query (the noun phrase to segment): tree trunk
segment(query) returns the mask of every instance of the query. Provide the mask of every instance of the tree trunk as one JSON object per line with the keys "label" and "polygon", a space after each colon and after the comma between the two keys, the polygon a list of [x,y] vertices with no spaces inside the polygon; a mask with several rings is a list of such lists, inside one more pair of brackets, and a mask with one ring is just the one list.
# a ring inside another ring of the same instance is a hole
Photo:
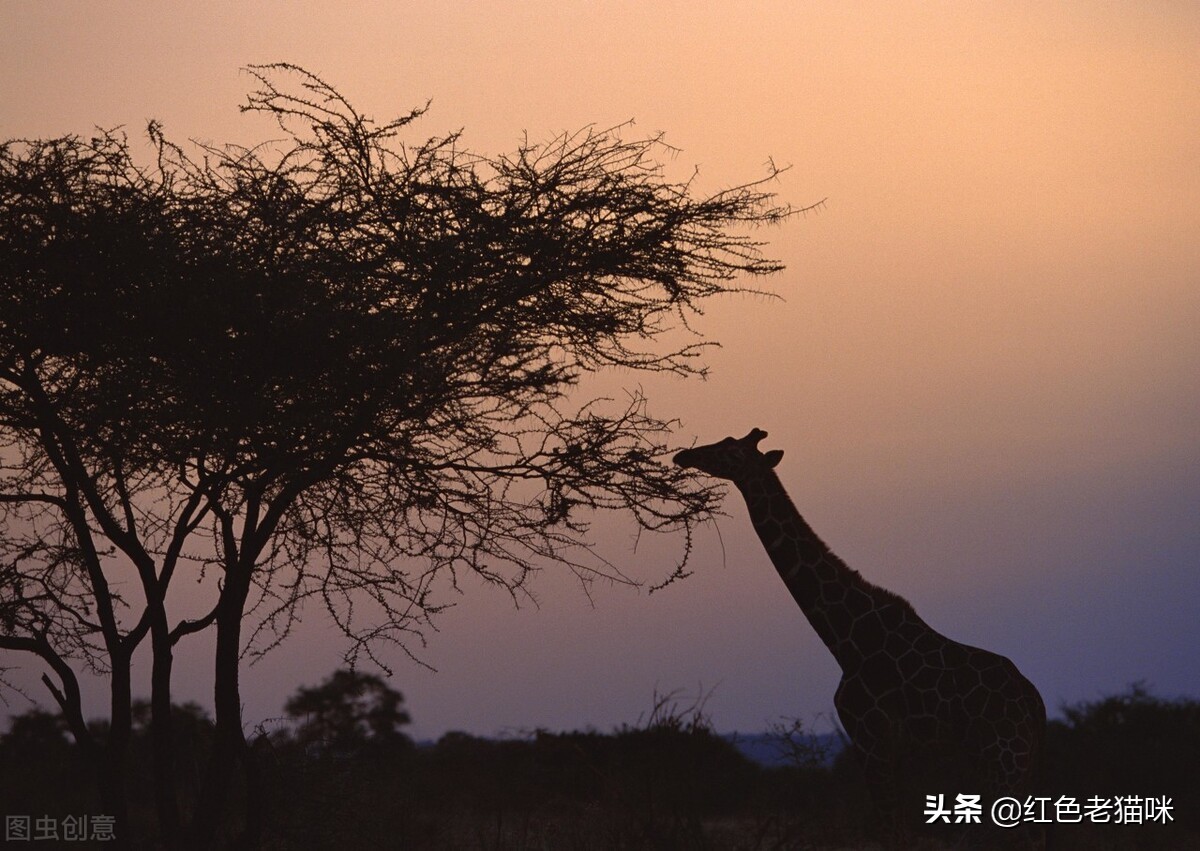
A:
{"label": "tree trunk", "polygon": [[[226,585],[222,592],[216,622],[217,632],[214,681],[215,737],[203,788],[194,817],[192,832],[197,848],[211,849],[228,818],[228,794],[238,762],[249,758],[242,727],[239,680],[240,644],[241,626],[245,601],[248,594],[250,571],[240,569],[226,573]],[[247,823],[254,821],[248,811]]]}
{"label": "tree trunk", "polygon": [[172,643],[167,626],[166,615],[159,605],[152,626],[152,646],[153,652],[151,694],[151,732],[155,794],[155,802],[162,839],[168,847],[177,847],[179,843],[180,822],[174,760],[174,743],[172,731],[171,680],[173,661]]}
{"label": "tree trunk", "polygon": [[128,811],[125,778],[125,761],[131,717],[129,661],[118,654],[113,655],[111,686],[112,721],[108,738],[99,742],[89,729],[83,716],[81,696],[74,672],[43,641],[22,648],[38,652],[60,676],[62,687],[57,687],[47,674],[42,679],[61,709],[77,745],[93,770],[103,814],[114,819],[114,849],[124,849],[130,846]]}
{"label": "tree trunk", "polygon": [[111,711],[109,735],[99,748],[97,770],[101,803],[105,814],[114,817],[114,848],[122,849],[130,847],[132,839],[128,808],[127,773],[127,758],[132,722],[130,659],[114,654],[112,660],[111,685]]}

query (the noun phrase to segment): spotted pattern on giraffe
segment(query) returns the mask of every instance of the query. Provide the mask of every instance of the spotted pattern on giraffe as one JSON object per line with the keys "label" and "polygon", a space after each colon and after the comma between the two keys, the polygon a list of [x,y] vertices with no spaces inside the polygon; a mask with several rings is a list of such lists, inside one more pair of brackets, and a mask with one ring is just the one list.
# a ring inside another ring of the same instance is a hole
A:
{"label": "spotted pattern on giraffe", "polygon": [[784,454],[779,450],[763,453],[756,447],[767,434],[756,428],[741,439],[732,438],[678,452],[674,463],[732,482],[744,497],[754,528],[788,590],[844,672],[834,697],[836,711],[863,765],[876,802],[884,812],[893,805],[901,783],[900,766],[910,754],[947,748],[965,759],[994,795],[1021,795],[1035,790],[1046,723],[1044,703],[1036,687],[1006,657],[949,639],[926,624],[905,599],[866,580],[834,554],[799,514],[774,470]]}

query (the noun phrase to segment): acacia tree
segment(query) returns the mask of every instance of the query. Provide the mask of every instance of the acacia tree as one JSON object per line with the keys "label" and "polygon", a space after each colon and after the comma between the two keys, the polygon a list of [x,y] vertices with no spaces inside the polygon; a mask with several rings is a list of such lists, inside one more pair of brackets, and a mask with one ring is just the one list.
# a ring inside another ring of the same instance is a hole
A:
{"label": "acacia tree", "polygon": [[[611,366],[699,376],[704,341],[688,326],[706,297],[739,289],[736,279],[780,270],[740,226],[777,223],[790,214],[759,181],[703,197],[662,174],[660,138],[626,140],[624,128],[567,134],[493,158],[466,151],[458,134],[405,142],[423,108],[388,123],[373,123],[323,80],[293,65],[250,67],[258,86],[242,109],[276,116],[286,139],[256,148],[201,146],[191,155],[150,124],[154,162],[140,166],[121,133],[4,143],[0,155],[0,648],[34,653],[49,669],[43,679],[97,770],[106,808],[124,825],[124,753],[130,733],[132,651],[149,637],[156,801],[161,832],[173,844],[183,836],[170,761],[172,648],[190,634],[215,629],[215,746],[190,837],[208,846],[225,818],[230,777],[240,762],[247,775],[246,836],[256,834],[255,783],[240,712],[239,659],[282,641],[305,599],[320,599],[348,639],[351,657],[390,641],[408,649],[442,605],[444,586],[470,571],[516,593],[536,567],[557,564],[586,577],[620,569],[588,557],[588,521],[597,510],[624,511],[640,529],[681,534],[681,557],[665,581],[684,573],[692,527],[712,510],[714,496],[665,460],[672,422],[652,416],[638,391],[623,400],[577,399],[580,378]],[[108,676],[112,724],[103,742],[92,738],[82,718],[75,662]],[[220,577],[210,611],[182,616],[167,605],[173,578],[207,571]]]}
{"label": "acacia tree", "polygon": [[411,742],[399,728],[412,722],[408,712],[402,708],[403,698],[401,693],[389,687],[380,677],[349,669],[339,669],[317,686],[300,688],[285,703],[285,715],[298,722],[296,738],[301,745],[314,746],[322,751],[362,751],[368,744],[375,749]]}

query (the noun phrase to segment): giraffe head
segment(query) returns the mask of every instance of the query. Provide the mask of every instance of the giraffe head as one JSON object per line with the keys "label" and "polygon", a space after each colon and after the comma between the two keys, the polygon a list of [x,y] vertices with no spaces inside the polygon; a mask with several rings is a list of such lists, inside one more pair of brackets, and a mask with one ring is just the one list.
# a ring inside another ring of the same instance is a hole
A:
{"label": "giraffe head", "polygon": [[784,455],[780,449],[762,453],[756,445],[767,436],[766,432],[755,428],[742,438],[727,437],[718,442],[681,451],[674,456],[674,463],[680,467],[696,469],[715,477],[737,482],[752,478],[776,466]]}

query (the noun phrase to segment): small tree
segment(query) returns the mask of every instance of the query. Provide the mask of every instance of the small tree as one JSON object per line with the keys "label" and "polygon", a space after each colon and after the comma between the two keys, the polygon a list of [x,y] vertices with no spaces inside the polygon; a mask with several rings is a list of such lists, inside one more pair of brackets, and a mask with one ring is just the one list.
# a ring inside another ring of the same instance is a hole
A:
{"label": "small tree", "polygon": [[[1094,794],[1096,789],[1119,788],[1156,788],[1181,800],[1196,800],[1200,786],[1195,763],[1200,754],[1200,700],[1185,698],[1168,699],[1153,694],[1143,681],[1131,684],[1126,691],[1099,699],[1061,706],[1064,719],[1050,722],[1048,734],[1049,779],[1069,793]],[[1193,828],[1200,826],[1200,816],[1180,806],[1177,821]]]}
{"label": "small tree", "polygon": [[0,736],[0,747],[25,751],[27,756],[36,756],[44,758],[47,752],[53,752],[68,746],[66,735],[68,731],[60,714],[47,712],[39,709],[32,709],[22,714],[10,717],[9,731]]}
{"label": "small tree", "polygon": [[348,669],[337,670],[317,687],[302,687],[284,704],[287,716],[299,722],[296,737],[300,744],[333,751],[360,751],[365,746],[388,748],[408,739],[399,729],[412,721],[407,711],[402,708],[403,698],[401,693],[389,687],[380,677]]}
{"label": "small tree", "polygon": [[[412,144],[398,141],[424,109],[381,125],[366,118],[326,82],[292,65],[250,68],[259,85],[243,109],[275,115],[287,138],[270,146],[207,148],[195,160],[150,124],[155,162],[139,166],[121,134],[7,142],[0,151],[0,648],[35,653],[49,669],[44,680],[97,771],[106,809],[123,825],[125,754],[131,731],[131,657],[146,638],[152,647],[151,702],[158,814],[168,844],[177,844],[181,827],[173,783],[170,691],[173,649],[184,637],[212,627],[216,631],[213,755],[195,818],[197,843],[212,843],[236,765],[253,770],[240,716],[239,661],[283,641],[304,600],[320,600],[350,641],[349,658],[390,641],[408,650],[464,571],[517,593],[537,566],[559,564],[587,580],[599,574],[630,582],[618,567],[590,558],[585,539],[593,511],[622,510],[643,530],[682,533],[681,559],[662,581],[684,574],[691,528],[711,511],[714,495],[664,460],[672,422],[650,415],[644,398],[582,400],[573,395],[582,377],[606,367],[700,375],[703,340],[685,335],[704,298],[737,289],[735,277],[779,271],[736,226],[777,223],[789,215],[758,182],[697,198],[691,185],[668,182],[654,159],[662,140],[589,129],[491,158],[465,151],[458,133]],[[110,734],[95,742],[83,723],[74,660],[108,675],[112,695]],[[211,570],[220,577],[210,611],[190,619],[168,612],[168,588],[180,572],[200,579]],[[252,799],[244,809],[251,843],[258,810]]]}
{"label": "small tree", "polygon": [[68,739],[68,731],[61,714],[33,708],[21,714],[9,716],[9,732],[0,735],[0,804],[7,813],[93,811],[97,802],[87,785],[74,782],[80,769],[85,767],[75,746]]}

